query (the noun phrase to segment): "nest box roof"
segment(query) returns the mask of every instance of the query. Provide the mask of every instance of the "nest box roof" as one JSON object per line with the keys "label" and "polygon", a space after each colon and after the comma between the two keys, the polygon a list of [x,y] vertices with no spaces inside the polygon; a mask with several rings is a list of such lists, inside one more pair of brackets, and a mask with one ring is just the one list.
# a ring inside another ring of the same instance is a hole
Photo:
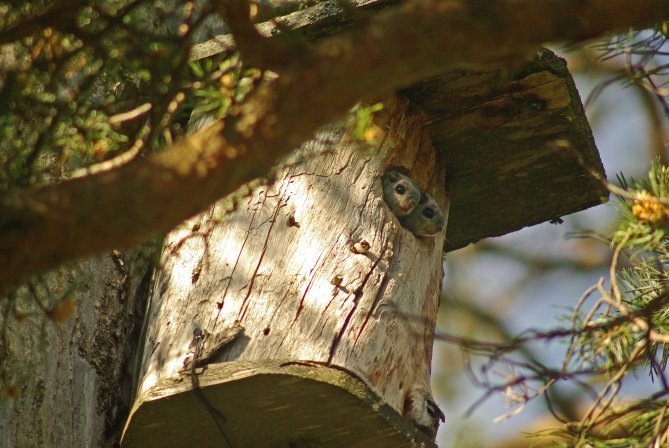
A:
{"label": "nest box roof", "polygon": [[[420,83],[403,91],[413,104],[428,115],[428,130],[436,148],[443,153],[447,171],[447,187],[451,192],[451,203],[446,246],[447,251],[459,248],[486,237],[502,235],[521,228],[557,218],[605,202],[609,193],[584,167],[603,174],[602,164],[576,88],[564,61],[549,50],[542,50],[535,58],[511,76],[495,72],[476,72],[454,71]],[[564,149],[568,144],[573,150]]]}

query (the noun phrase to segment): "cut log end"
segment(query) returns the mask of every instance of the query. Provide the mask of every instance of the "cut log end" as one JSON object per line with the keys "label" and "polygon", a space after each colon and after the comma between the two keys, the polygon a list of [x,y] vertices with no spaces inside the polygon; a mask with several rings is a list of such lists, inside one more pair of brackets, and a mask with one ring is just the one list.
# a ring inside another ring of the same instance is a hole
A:
{"label": "cut log end", "polygon": [[[283,361],[274,360],[257,362],[241,361],[209,365],[198,377],[204,396],[215,411],[213,415],[192,390],[190,376],[162,381],[145,394],[143,399],[135,403],[123,435],[122,443],[123,447],[142,447],[151,446],[170,447],[197,446],[201,448],[225,446],[225,439],[234,447],[306,447],[425,448],[436,447],[429,431],[414,426],[390,406],[355,375],[342,369],[304,361]],[[425,403],[424,394],[413,402],[414,409],[421,399]],[[426,416],[429,410],[422,410],[417,413]],[[220,420],[217,426],[214,415]]]}

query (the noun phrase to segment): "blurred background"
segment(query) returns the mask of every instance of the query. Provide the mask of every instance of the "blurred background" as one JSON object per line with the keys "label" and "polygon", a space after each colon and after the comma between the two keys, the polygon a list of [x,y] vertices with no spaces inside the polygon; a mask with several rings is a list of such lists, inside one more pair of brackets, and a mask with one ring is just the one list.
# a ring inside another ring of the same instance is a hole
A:
{"label": "blurred background", "polygon": [[[446,256],[443,293],[437,332],[480,341],[503,342],[529,329],[547,331],[559,327],[586,289],[608,274],[612,252],[607,242],[597,238],[597,234],[607,236],[618,226],[618,213],[614,205],[617,199],[612,195],[609,203],[563,217],[563,223],[545,223],[498,238],[491,238],[450,253]],[[575,50],[551,48],[567,60],[583,102],[609,180],[615,182],[617,174],[639,179],[647,176],[651,161],[657,158],[666,162],[667,115],[664,104],[646,90],[626,82],[630,74],[623,55],[602,61],[595,44]],[[456,342],[437,339],[434,349],[432,382],[436,397],[446,415],[446,422],[441,425],[437,441],[440,447],[526,447],[538,441],[523,433],[540,431],[560,424],[550,413],[545,400],[540,396],[524,404],[514,400],[513,394],[497,392],[487,396],[487,388],[481,384],[481,363],[460,348]],[[529,356],[560,369],[566,348],[564,341],[534,342],[518,357]],[[581,413],[586,405],[582,390],[561,382],[553,392],[554,403],[559,401],[561,412]],[[650,377],[643,374],[627,381],[622,396],[646,394],[654,387]],[[515,371],[502,363],[489,372],[488,379],[498,385]],[[583,232],[596,232],[583,238]]]}

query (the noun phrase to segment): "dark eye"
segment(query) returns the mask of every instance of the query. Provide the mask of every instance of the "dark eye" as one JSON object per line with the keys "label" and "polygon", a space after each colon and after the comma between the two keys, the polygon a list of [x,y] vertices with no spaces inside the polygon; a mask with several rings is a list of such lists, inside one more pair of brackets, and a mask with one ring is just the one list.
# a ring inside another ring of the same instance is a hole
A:
{"label": "dark eye", "polygon": [[405,193],[406,189],[404,185],[402,185],[400,184],[395,187],[396,194],[397,193],[401,195],[402,195]]}
{"label": "dark eye", "polygon": [[423,210],[422,214],[426,217],[430,219],[434,217],[434,211],[433,209],[428,207]]}

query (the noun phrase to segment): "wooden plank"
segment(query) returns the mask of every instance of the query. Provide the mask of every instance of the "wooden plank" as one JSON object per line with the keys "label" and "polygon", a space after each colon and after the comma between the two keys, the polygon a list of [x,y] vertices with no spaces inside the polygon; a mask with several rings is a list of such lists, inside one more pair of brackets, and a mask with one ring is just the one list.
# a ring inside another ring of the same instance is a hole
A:
{"label": "wooden plank", "polygon": [[487,237],[497,236],[588,208],[607,201],[608,191],[587,172],[571,151],[559,148],[567,141],[581,156],[584,162],[593,170],[603,173],[601,161],[577,91],[563,59],[548,50],[544,50],[511,77],[498,72],[454,71],[421,83],[404,91],[413,105],[428,115],[427,129],[446,166],[448,188],[451,192],[451,205],[445,250],[450,251]]}

